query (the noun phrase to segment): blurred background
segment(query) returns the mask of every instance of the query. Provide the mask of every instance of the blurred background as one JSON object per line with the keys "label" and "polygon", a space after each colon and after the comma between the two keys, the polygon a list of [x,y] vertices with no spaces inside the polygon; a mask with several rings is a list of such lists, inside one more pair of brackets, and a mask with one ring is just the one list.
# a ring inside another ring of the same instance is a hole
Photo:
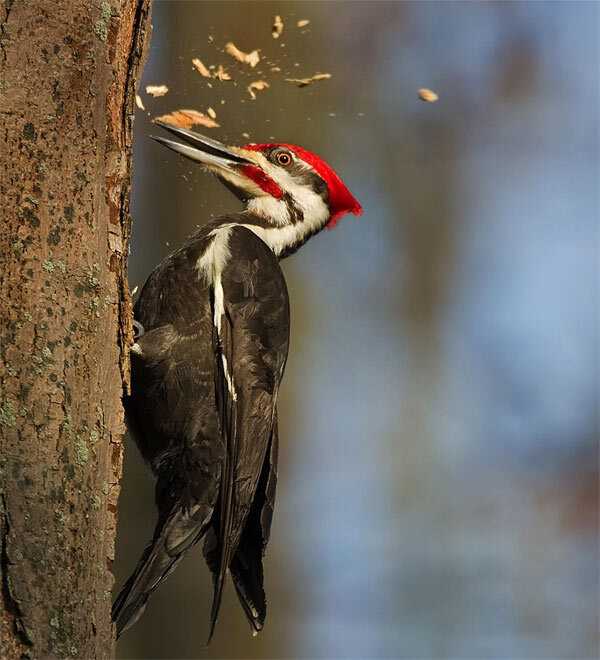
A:
{"label": "blurred background", "polygon": [[[139,91],[147,111],[137,110],[133,197],[134,229],[130,263],[130,285],[141,285],[155,265],[211,216],[239,208],[237,200],[215,180],[150,140],[151,117],[181,108],[215,109],[221,129],[198,129],[230,144],[272,140],[298,143],[326,157],[366,209],[362,218],[345,218],[334,231],[322,233],[284,263],[292,307],[291,349],[279,405],[281,443],[277,508],[265,566],[269,610],[265,632],[253,639],[232,587],[228,589],[214,642],[205,650],[212,585],[198,548],[154,595],[142,620],[119,641],[120,658],[591,658],[599,655],[598,478],[599,4],[570,2],[202,2],[155,2],[151,50]],[[154,527],[153,481],[129,440],[120,504],[116,579],[119,587],[133,568]],[[222,53],[227,40],[247,52],[259,47],[264,60],[253,70]],[[222,82],[201,77],[190,65],[193,57],[227,68],[234,80]],[[331,72],[332,78],[301,89],[282,79]],[[272,85],[252,102],[245,86],[261,77]],[[146,84],[168,84],[170,92],[157,100],[143,93]],[[438,92],[438,103],[423,103],[416,95],[421,86]],[[273,40],[270,27],[276,13],[284,20],[284,34]]]}

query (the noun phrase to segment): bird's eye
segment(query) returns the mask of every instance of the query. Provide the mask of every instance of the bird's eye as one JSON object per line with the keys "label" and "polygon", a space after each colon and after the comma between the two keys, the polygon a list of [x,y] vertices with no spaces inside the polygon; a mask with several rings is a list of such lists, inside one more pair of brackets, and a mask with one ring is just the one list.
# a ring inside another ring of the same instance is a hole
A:
{"label": "bird's eye", "polygon": [[290,153],[286,151],[280,151],[275,154],[275,161],[280,165],[284,167],[289,166],[292,162],[292,157]]}

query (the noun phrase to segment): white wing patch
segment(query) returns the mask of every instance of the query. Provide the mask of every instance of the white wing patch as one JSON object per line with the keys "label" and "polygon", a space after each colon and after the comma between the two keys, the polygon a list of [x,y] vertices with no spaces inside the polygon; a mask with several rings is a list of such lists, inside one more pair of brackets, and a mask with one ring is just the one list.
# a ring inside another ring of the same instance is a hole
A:
{"label": "white wing patch", "polygon": [[[233,225],[229,224],[220,227],[210,232],[209,236],[212,240],[205,251],[199,258],[196,265],[200,277],[204,279],[208,285],[213,287],[214,295],[214,308],[213,323],[220,338],[222,318],[225,312],[224,295],[222,284],[222,273],[231,255],[229,248],[229,238]],[[229,392],[233,400],[237,401],[237,394],[233,379],[229,372],[227,360],[224,354],[221,354],[223,369]]]}

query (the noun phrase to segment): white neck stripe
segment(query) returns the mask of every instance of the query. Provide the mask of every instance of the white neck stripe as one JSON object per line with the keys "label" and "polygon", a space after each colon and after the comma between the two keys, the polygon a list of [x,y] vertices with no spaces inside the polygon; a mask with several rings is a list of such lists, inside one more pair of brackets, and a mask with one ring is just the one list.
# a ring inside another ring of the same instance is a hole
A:
{"label": "white neck stripe", "polygon": [[213,321],[218,333],[221,329],[221,318],[224,313],[224,306],[223,291],[221,283],[221,275],[224,268],[231,255],[229,248],[229,238],[232,225],[225,225],[210,232],[208,236],[212,239],[204,252],[198,259],[196,265],[199,275],[207,284],[212,285],[214,292],[214,316]]}
{"label": "white neck stripe", "polygon": [[[211,241],[204,252],[198,259],[196,265],[199,275],[207,284],[213,288],[214,296],[214,305],[213,324],[220,338],[222,318],[225,313],[224,293],[221,278],[223,270],[231,256],[229,248],[229,239],[231,230],[235,225],[229,224],[217,228],[209,233]],[[221,359],[224,375],[229,392],[233,400],[237,401],[237,394],[233,378],[229,372],[227,359],[221,352]]]}

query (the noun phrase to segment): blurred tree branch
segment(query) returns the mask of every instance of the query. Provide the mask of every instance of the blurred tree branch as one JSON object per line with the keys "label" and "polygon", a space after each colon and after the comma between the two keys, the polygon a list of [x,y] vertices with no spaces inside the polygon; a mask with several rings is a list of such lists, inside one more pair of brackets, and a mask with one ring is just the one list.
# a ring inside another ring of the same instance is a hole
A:
{"label": "blurred tree branch", "polygon": [[149,33],[149,0],[73,0],[69,2],[4,0],[0,9],[0,183],[3,230],[0,239],[0,301],[3,311],[0,323],[0,645],[2,658],[39,657],[111,658],[114,644],[110,615],[116,507],[121,469],[123,418],[121,395],[128,385],[131,308],[126,272],[130,228],[129,207],[132,122],[136,79]]}

